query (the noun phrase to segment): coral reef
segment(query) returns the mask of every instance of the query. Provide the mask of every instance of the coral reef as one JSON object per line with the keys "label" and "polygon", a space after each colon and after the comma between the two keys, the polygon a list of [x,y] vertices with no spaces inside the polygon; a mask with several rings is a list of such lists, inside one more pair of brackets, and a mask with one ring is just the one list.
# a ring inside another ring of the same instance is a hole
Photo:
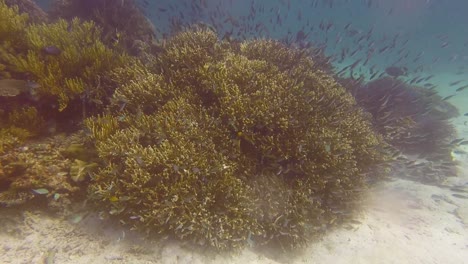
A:
{"label": "coral reef", "polygon": [[304,245],[310,238],[320,235],[330,226],[350,219],[368,180],[375,179],[384,172],[383,165],[388,159],[384,149],[386,145],[380,136],[374,132],[365,115],[348,92],[318,68],[308,54],[299,49],[292,49],[274,41],[261,40],[236,43],[218,40],[215,33],[199,26],[171,37],[150,66],[136,62],[115,72],[114,80],[121,85],[115,91],[108,115],[86,120],[99,156],[105,164],[91,177],[90,196],[99,201],[108,213],[119,218],[122,222],[151,233],[161,233],[192,241],[196,244],[220,250],[259,245],[276,245],[285,249]]}
{"label": "coral reef", "polygon": [[23,38],[24,28],[26,27],[28,18],[27,14],[20,14],[18,6],[9,7],[6,5],[4,0],[0,0],[0,77],[9,78],[10,76],[6,71],[7,65],[6,67],[4,59],[8,53],[12,53],[14,51],[14,47],[24,47],[22,43]]}
{"label": "coral reef", "polygon": [[[63,131],[73,129],[73,123],[78,124],[86,116],[98,113],[103,109],[107,99],[113,92],[114,84],[108,81],[107,75],[112,70],[123,65],[129,57],[121,51],[117,51],[106,46],[101,40],[101,29],[91,21],[83,22],[78,19],[74,19],[70,22],[60,19],[53,23],[29,23],[28,16],[20,13],[18,6],[9,7],[4,0],[0,0],[0,79],[0,110],[6,115],[21,108],[27,107],[36,109],[38,121],[44,121],[51,127],[50,131],[56,131],[56,127]],[[2,123],[1,127],[6,128],[15,124]],[[43,134],[47,132],[47,126],[39,126],[34,129],[44,128]],[[33,134],[38,134],[37,131],[29,131]]]}
{"label": "coral reef", "polygon": [[[298,247],[321,235],[331,226],[351,220],[360,200],[360,194],[370,182],[385,174],[388,147],[350,93],[329,76],[329,61],[319,50],[294,48],[275,41],[259,40],[240,42],[219,39],[208,27],[198,26],[175,35],[152,53],[152,29],[132,1],[57,1],[56,22],[49,24],[29,23],[26,15],[20,15],[18,7],[10,7],[0,0],[0,102],[7,102],[0,106],[0,150],[0,203],[6,207],[32,200],[44,201],[51,206],[59,201],[65,203],[82,196],[84,187],[104,212],[149,234],[163,234],[190,241],[197,245],[218,250],[240,249],[246,246],[274,245],[286,249]],[[81,122],[85,116],[86,136],[58,136],[22,143],[27,138],[40,135],[52,124],[75,119]],[[145,45],[143,60],[125,55],[125,51],[136,48],[134,40]],[[132,14],[127,21],[123,14]]]}
{"label": "coral reef", "polygon": [[30,138],[30,133],[26,130],[19,128],[14,127],[11,127],[7,128],[0,128],[0,154],[2,154],[12,148],[22,143],[27,139]]}
{"label": "coral reef", "polygon": [[344,79],[340,82],[354,94],[359,105],[372,115],[372,122],[376,130],[382,134],[387,142],[404,154],[399,155],[393,165],[396,175],[404,175],[414,180],[432,184],[440,183],[449,176],[455,176],[456,173],[451,153],[457,145],[452,143],[456,136],[456,132],[449,120],[459,115],[457,108],[448,102],[443,100],[434,90],[410,85],[392,77],[385,77],[370,82],[364,85]]}
{"label": "coral reef", "polygon": [[[40,140],[35,142],[23,143],[21,147],[14,148],[5,153],[0,156],[0,206],[15,206],[34,201],[41,201],[46,203],[49,209],[65,210],[65,206],[70,204],[74,200],[82,199],[86,193],[86,185],[80,184],[72,178],[76,177],[72,169],[73,164],[72,160],[64,157],[61,153],[72,144],[78,142],[82,142],[83,135],[77,134],[66,137],[60,135]],[[80,180],[86,175],[82,174]],[[92,165],[86,168],[91,169]]]}
{"label": "coral reef", "polygon": [[0,154],[6,151],[17,144],[24,142],[25,140],[38,135],[42,132],[45,124],[44,120],[38,114],[36,108],[27,106],[22,108],[16,109],[8,113],[4,112],[0,113],[0,135],[2,135],[0,138]]}
{"label": "coral reef", "polygon": [[44,23],[48,22],[48,14],[44,11],[32,0],[5,0],[5,2],[8,6],[12,7],[13,6],[18,6],[19,12],[28,14],[29,20],[30,22],[35,23]]}
{"label": "coral reef", "polygon": [[55,18],[62,18],[67,20],[71,20],[76,17],[85,20],[92,20],[103,29],[103,42],[114,47],[119,47],[133,55],[137,55],[144,47],[151,44],[155,34],[155,29],[151,22],[144,15],[134,0],[121,1],[107,0],[54,0],[52,4],[51,16]]}
{"label": "coral reef", "polygon": [[100,40],[100,31],[93,22],[81,22],[78,18],[69,23],[64,20],[60,20],[53,24],[31,25],[26,28],[24,39],[27,50],[24,54],[9,54],[5,57],[7,68],[16,73],[23,73],[29,75],[32,80],[38,83],[37,91],[41,97],[51,96],[57,99],[59,106],[58,110],[62,111],[67,107],[70,101],[76,99],[80,96],[98,99],[103,97],[99,76],[124,63],[125,57],[118,54],[106,47]]}

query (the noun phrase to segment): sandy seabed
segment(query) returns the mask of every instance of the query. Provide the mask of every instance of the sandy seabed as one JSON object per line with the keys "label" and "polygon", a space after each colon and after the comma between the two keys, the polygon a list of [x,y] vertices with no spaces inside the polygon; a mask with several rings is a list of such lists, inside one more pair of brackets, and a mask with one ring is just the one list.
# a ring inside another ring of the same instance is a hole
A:
{"label": "sandy seabed", "polygon": [[[46,263],[83,264],[100,263],[162,263],[166,264],[189,263],[298,263],[371,264],[388,264],[392,263],[405,264],[457,264],[468,263],[468,200],[454,196],[455,192],[449,189],[454,186],[461,186],[466,190],[468,186],[468,154],[461,154],[455,157],[459,162],[459,177],[451,177],[441,186],[432,186],[396,177],[393,181],[383,182],[368,191],[364,204],[364,209],[357,219],[358,223],[350,227],[334,230],[302,251],[287,255],[275,256],[247,249],[237,255],[231,256],[212,255],[189,249],[177,242],[145,239],[140,235],[114,224],[100,220],[96,213],[79,214],[73,219],[65,219],[51,216],[36,210],[0,209],[0,263]],[[468,138],[468,126],[464,125],[464,119],[454,120],[461,137]],[[468,152],[468,148],[462,149]]]}

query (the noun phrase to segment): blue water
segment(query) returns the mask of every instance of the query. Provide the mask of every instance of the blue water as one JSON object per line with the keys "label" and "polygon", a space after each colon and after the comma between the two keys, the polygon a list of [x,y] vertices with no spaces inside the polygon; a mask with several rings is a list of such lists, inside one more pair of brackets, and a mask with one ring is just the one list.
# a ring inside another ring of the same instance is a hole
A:
{"label": "blue water", "polygon": [[[468,17],[465,12],[468,8],[468,1],[462,0],[289,0],[179,0],[141,1],[137,3],[157,28],[157,38],[174,31],[174,24],[185,26],[202,22],[213,26],[221,37],[232,31],[231,37],[240,39],[259,38],[267,38],[295,40],[298,31],[302,31],[306,37],[301,42],[310,42],[316,47],[324,48],[325,53],[335,59],[333,63],[337,71],[360,60],[353,72],[355,78],[361,76],[370,77],[369,69],[381,72],[387,67],[394,65],[408,68],[410,78],[442,74],[445,78],[437,80],[441,94],[450,94],[448,84],[454,81],[463,80],[468,81]],[[38,1],[42,6],[47,7],[49,1]],[[349,77],[350,72],[344,72],[344,77]]]}
{"label": "blue water", "polygon": [[[361,47],[352,57],[348,56],[346,62],[366,57],[371,46],[377,50],[371,56],[367,65],[383,69],[393,64],[406,66],[414,71],[423,69],[423,73],[428,74],[435,72],[457,72],[465,69],[468,63],[468,19],[465,14],[468,9],[468,2],[461,0],[440,1],[432,0],[400,0],[390,1],[386,0],[374,1],[365,0],[317,1],[255,1],[249,0],[225,1],[164,1],[149,1],[144,10],[161,32],[168,32],[170,28],[170,21],[179,20],[185,24],[196,22],[203,22],[215,26],[220,36],[234,28],[233,35],[240,31],[245,31],[239,38],[266,37],[281,39],[287,37],[294,38],[299,30],[303,30],[308,36],[307,40],[318,46],[326,45],[326,55],[340,55],[342,48],[348,48],[351,52]],[[390,48],[378,55],[377,51],[391,44],[395,39],[395,47]],[[331,26],[328,31],[319,29],[320,23]],[[191,8],[194,2],[200,9]],[[357,31],[355,35],[348,34],[351,31]],[[348,31],[343,28],[349,23]],[[233,27],[230,21],[238,23]],[[398,59],[407,54],[407,58]],[[358,40],[365,35],[365,40]],[[372,30],[368,39],[366,35]]]}

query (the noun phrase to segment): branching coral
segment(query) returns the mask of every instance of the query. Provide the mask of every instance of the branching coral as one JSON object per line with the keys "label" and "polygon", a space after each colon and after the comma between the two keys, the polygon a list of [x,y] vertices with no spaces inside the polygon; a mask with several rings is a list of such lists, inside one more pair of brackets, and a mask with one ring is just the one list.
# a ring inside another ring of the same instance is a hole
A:
{"label": "branching coral", "polygon": [[9,54],[6,58],[7,63],[14,72],[28,73],[40,85],[38,89],[39,94],[45,96],[53,96],[58,98],[59,110],[65,109],[70,101],[80,95],[93,96],[97,98],[101,97],[98,76],[107,72],[115,67],[123,64],[125,57],[118,54],[106,47],[100,40],[100,30],[91,22],[81,22],[78,18],[69,23],[64,20],[60,20],[53,24],[33,25],[27,27],[24,33],[27,49],[24,57],[17,54]]}
{"label": "branching coral", "polygon": [[6,4],[4,0],[0,0],[0,76],[6,78],[10,77],[9,73],[6,71],[6,67],[4,59],[9,53],[13,52],[13,47],[23,46],[22,42],[24,33],[24,28],[26,27],[28,16],[25,14],[20,15],[17,6],[9,7]]}
{"label": "branching coral", "polygon": [[[372,171],[387,160],[382,139],[373,131],[371,125],[350,94],[329,76],[319,70],[306,52],[285,47],[274,41],[261,40],[244,42],[240,46],[226,41],[218,41],[213,31],[196,28],[176,35],[169,40],[155,62],[147,70],[139,63],[116,71],[116,79],[122,81],[113,98],[114,105],[108,108],[112,117],[89,119],[86,123],[93,133],[99,155],[106,164],[94,176],[89,193],[124,222],[144,230],[171,234],[180,239],[189,239],[198,244],[218,249],[240,248],[247,245],[275,244],[286,249],[305,244],[311,236],[323,233],[324,227],[347,220],[359,200],[359,194]],[[108,129],[107,119],[112,121],[114,130]]]}
{"label": "branching coral", "polygon": [[20,13],[27,13],[29,17],[29,21],[35,23],[41,23],[46,22],[48,21],[48,17],[47,13],[40,8],[36,3],[36,1],[32,0],[5,0],[6,4],[9,6],[17,6],[18,8]]}
{"label": "branching coral", "polygon": [[38,116],[37,108],[31,107],[25,107],[16,109],[11,112],[7,114],[0,114],[0,154],[18,144],[23,142],[31,137],[38,136],[43,130],[45,123],[41,116]]}
{"label": "branching coral", "polygon": [[122,48],[134,55],[138,54],[140,48],[138,44],[150,44],[155,34],[154,28],[150,21],[143,13],[138,6],[136,1],[132,0],[123,1],[105,0],[54,0],[52,3],[52,16],[56,18],[61,18],[71,20],[77,17],[84,20],[93,20],[97,25],[103,29],[103,39],[104,43],[116,47]]}

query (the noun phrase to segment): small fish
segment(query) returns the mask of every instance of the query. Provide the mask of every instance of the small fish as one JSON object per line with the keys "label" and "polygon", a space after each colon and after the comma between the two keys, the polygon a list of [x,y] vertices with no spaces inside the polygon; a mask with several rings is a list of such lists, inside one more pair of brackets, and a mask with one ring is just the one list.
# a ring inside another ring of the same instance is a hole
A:
{"label": "small fish", "polygon": [[406,67],[390,66],[385,69],[385,73],[386,73],[391,76],[394,77],[404,76],[407,75],[407,69]]}
{"label": "small fish", "polygon": [[34,190],[31,190],[37,194],[44,195],[44,194],[48,194],[49,192],[48,190],[44,188],[39,188],[41,189],[32,189]]}
{"label": "small fish", "polygon": [[444,48],[448,46],[449,44],[449,42],[443,42],[441,45],[442,48]]}
{"label": "small fish", "polygon": [[449,143],[451,144],[449,145],[456,144],[457,144],[463,141],[464,139],[465,138],[458,138],[460,139],[455,139]]}
{"label": "small fish", "polygon": [[62,51],[56,46],[50,45],[52,46],[46,46],[42,48],[42,52],[46,54],[47,55],[51,55],[56,56],[60,55]]}
{"label": "small fish", "polygon": [[468,85],[464,85],[466,86],[459,87],[457,90],[456,88],[456,92],[459,92],[467,88],[468,88]]}
{"label": "small fish", "polygon": [[453,82],[449,84],[449,86],[453,86],[458,84],[462,82],[463,82],[463,80],[459,80],[454,82]]}
{"label": "small fish", "polygon": [[468,199],[468,196],[461,195],[459,194],[453,194],[451,195],[457,198],[464,199]]}
{"label": "small fish", "polygon": [[450,95],[445,97],[441,100],[443,101],[447,100],[455,96],[456,95]]}
{"label": "small fish", "polygon": [[451,191],[461,193],[468,193],[466,190],[459,188],[455,187],[450,188]]}

